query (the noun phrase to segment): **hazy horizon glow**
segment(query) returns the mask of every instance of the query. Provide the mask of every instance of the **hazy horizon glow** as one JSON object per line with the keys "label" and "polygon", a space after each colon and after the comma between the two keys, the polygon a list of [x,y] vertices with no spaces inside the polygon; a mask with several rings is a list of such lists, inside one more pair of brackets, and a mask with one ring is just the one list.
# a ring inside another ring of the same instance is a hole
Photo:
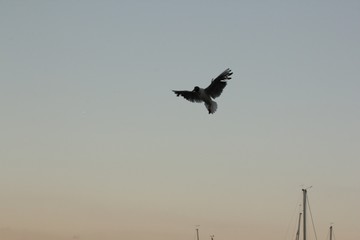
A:
{"label": "hazy horizon glow", "polygon": [[[150,1],[3,1],[0,5],[0,26],[2,33],[0,40],[1,117],[0,158],[0,239],[9,240],[119,239],[134,240],[195,239],[195,225],[200,225],[201,240],[214,234],[216,239],[253,239],[288,240],[293,238],[295,231],[289,222],[296,222],[302,186],[313,186],[309,193],[318,239],[325,239],[331,222],[337,239],[358,240],[360,236],[358,228],[360,193],[359,168],[360,122],[360,14],[360,1],[300,1],[294,2],[272,1]],[[235,73],[218,100],[218,111],[210,116],[202,104],[189,103],[173,94],[172,89],[192,89],[195,85],[206,87],[212,79],[228,67]]]}

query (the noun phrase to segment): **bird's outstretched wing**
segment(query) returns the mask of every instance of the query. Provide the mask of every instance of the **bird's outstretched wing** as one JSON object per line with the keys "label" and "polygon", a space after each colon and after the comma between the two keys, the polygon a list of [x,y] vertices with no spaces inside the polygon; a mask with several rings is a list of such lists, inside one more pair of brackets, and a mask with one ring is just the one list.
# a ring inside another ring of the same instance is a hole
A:
{"label": "bird's outstretched wing", "polygon": [[211,84],[205,89],[205,92],[211,96],[213,98],[219,97],[227,84],[226,80],[232,79],[231,78],[230,76],[233,74],[229,68],[228,68],[219,75],[219,76],[212,80]]}
{"label": "bird's outstretched wing", "polygon": [[178,96],[182,95],[181,96],[183,97],[187,100],[191,102],[202,102],[202,101],[198,93],[193,91],[181,91],[173,90],[174,93]]}

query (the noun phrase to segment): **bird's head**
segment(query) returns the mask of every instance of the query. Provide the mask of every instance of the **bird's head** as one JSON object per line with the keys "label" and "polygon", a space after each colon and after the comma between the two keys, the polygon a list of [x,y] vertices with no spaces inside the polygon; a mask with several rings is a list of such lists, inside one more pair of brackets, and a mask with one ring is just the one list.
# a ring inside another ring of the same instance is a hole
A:
{"label": "bird's head", "polygon": [[193,90],[193,92],[194,92],[198,93],[200,90],[201,89],[197,86],[195,86]]}

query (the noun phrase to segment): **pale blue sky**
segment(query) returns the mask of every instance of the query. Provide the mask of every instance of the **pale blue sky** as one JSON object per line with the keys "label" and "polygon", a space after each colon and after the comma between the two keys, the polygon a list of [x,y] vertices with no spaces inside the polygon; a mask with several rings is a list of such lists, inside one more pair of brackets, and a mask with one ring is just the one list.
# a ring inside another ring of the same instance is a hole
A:
{"label": "pale blue sky", "polygon": [[[360,235],[358,228],[360,192],[359,164],[360,126],[360,2],[356,1],[1,1],[0,6],[0,98],[1,120],[0,181],[1,197],[0,236],[13,240],[23,234],[29,239],[72,239],[75,235],[83,239],[194,239],[194,225],[201,224],[202,240],[215,233],[215,239],[292,239],[292,235],[285,234],[301,191],[301,184],[314,186],[309,193],[319,239],[325,239],[330,222],[335,222],[336,237],[357,240]],[[171,89],[191,89],[196,85],[205,87],[228,66],[235,73],[218,101],[218,111],[210,116],[203,105],[190,103],[173,95]]]}

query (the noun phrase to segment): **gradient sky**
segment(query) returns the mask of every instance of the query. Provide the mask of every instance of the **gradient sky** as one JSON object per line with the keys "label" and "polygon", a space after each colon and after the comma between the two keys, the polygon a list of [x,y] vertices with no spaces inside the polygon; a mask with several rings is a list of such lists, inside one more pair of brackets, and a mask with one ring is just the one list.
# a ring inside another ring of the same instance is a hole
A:
{"label": "gradient sky", "polygon": [[[325,240],[331,222],[337,239],[358,240],[360,236],[359,226],[360,178],[360,1],[225,1],[5,1],[0,1],[0,114],[0,238],[4,240],[62,240],[67,239],[110,240],[120,239],[129,240],[195,240],[195,225],[200,225],[200,237],[207,240],[212,233],[218,239],[250,239],[293,240],[303,186],[311,186],[309,198],[318,240]],[[233,78],[217,101],[220,108],[214,115],[208,115],[204,105],[191,103],[174,95],[172,89],[191,89],[196,85],[206,87],[211,79],[229,67],[234,71]],[[311,231],[308,239],[315,239]]]}

